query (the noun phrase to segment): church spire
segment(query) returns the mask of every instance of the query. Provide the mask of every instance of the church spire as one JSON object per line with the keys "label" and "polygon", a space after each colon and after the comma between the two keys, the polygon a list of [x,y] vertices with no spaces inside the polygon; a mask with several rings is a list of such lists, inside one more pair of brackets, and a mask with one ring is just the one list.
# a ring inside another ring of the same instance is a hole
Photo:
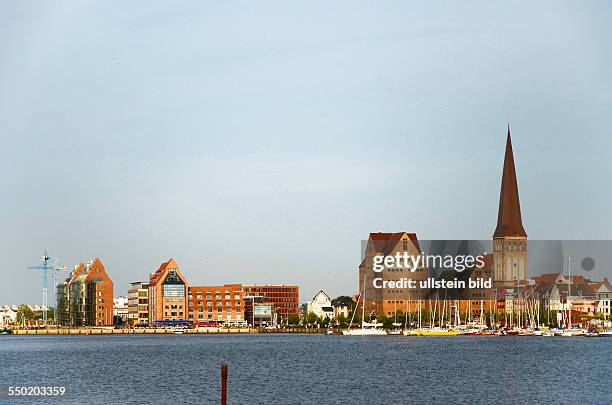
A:
{"label": "church spire", "polygon": [[508,126],[507,139],[505,153],[500,195],[497,227],[496,227],[493,238],[504,237],[528,237],[522,224],[519,196],[515,168],[510,133],[509,124]]}

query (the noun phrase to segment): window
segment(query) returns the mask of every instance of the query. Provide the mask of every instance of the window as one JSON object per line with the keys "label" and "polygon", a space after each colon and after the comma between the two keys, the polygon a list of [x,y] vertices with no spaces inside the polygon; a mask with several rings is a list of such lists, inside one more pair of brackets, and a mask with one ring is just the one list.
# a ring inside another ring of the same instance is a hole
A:
{"label": "window", "polygon": [[185,286],[180,284],[164,284],[163,289],[163,296],[166,297],[184,297],[185,295]]}

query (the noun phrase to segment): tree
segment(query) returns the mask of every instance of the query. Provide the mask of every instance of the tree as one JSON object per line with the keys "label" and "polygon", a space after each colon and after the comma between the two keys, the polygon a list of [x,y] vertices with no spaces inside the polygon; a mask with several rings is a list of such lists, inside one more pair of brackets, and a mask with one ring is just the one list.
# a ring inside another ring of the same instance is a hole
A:
{"label": "tree", "polygon": [[341,328],[345,328],[347,325],[347,320],[344,314],[340,314],[337,319],[337,321],[339,325]]}
{"label": "tree", "polygon": [[331,301],[333,307],[346,306],[350,308],[352,308],[355,304],[355,303],[352,298],[353,297],[345,296],[339,296]]}
{"label": "tree", "polygon": [[33,320],[35,319],[35,315],[32,309],[28,306],[24,304],[20,304],[18,308],[17,313],[17,323],[22,323],[24,319],[27,320]]}
{"label": "tree", "polygon": [[288,323],[291,325],[298,325],[300,322],[300,317],[296,314],[290,314],[288,318]]}
{"label": "tree", "polygon": [[309,312],[306,317],[306,323],[309,324],[313,325],[317,323],[318,321],[318,316],[312,312]]}

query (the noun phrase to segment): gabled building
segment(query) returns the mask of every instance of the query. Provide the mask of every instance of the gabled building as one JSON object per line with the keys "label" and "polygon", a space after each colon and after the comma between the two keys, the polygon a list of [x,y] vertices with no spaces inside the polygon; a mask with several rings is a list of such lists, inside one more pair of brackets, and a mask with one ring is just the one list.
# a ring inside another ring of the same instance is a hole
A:
{"label": "gabled building", "polygon": [[331,303],[331,299],[322,289],[313,297],[312,301],[307,302],[307,313],[313,313],[322,319],[327,318],[331,319],[335,317],[334,308]]}
{"label": "gabled building", "polygon": [[[374,271],[374,256],[393,256],[407,252],[408,255],[417,256],[421,254],[416,233],[400,232],[392,233],[384,232],[370,233],[359,269],[359,282],[358,291],[362,294],[365,279],[365,293],[366,298],[365,307],[366,314],[381,315],[392,315],[397,311],[406,312],[406,308],[410,308],[414,311],[418,306],[419,300],[424,308],[428,290],[419,287],[414,289],[400,288],[376,288],[373,283],[375,278],[380,278],[381,282],[388,281],[398,281],[404,278],[417,281],[428,279],[428,269],[423,266],[413,270],[406,268],[385,268],[380,272]],[[363,299],[359,300],[359,310],[363,304]]]}
{"label": "gabled building", "polygon": [[161,264],[158,270],[150,275],[148,301],[149,299],[149,323],[154,323],[160,321],[187,321],[187,294],[188,284],[186,279],[180,271],[176,262],[171,257],[168,261]]}
{"label": "gabled building", "polygon": [[114,285],[100,259],[98,258],[85,264],[81,263],[75,267],[66,280],[57,286],[57,299],[58,323],[63,326],[112,326],[114,322],[114,313],[113,293]]}

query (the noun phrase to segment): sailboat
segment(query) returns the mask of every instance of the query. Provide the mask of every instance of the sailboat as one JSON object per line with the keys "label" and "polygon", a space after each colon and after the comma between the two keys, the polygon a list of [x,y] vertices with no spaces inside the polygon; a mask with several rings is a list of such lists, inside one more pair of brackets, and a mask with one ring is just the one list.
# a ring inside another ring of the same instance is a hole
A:
{"label": "sailboat", "polygon": [[402,331],[400,328],[403,325],[400,323],[398,323],[397,318],[397,297],[396,297],[394,305],[394,321],[392,325],[393,325],[394,329],[388,331],[387,333],[390,335],[401,335]]}
{"label": "sailboat", "polygon": [[[383,324],[375,322],[369,323],[365,322],[365,316],[366,288],[366,275],[364,272],[364,278],[362,290],[362,294],[359,295],[356,307],[354,313],[348,328],[342,331],[342,335],[353,336],[366,336],[387,335],[387,331],[377,328]],[[363,296],[361,324],[361,329],[351,329],[350,326],[353,320],[362,296]]]}
{"label": "sailboat", "polygon": [[566,301],[568,306],[568,329],[566,329],[561,332],[561,336],[568,337],[579,336],[583,334],[582,330],[580,329],[573,328],[572,321],[572,306],[573,304],[571,298],[571,256],[568,255],[568,289]]}

